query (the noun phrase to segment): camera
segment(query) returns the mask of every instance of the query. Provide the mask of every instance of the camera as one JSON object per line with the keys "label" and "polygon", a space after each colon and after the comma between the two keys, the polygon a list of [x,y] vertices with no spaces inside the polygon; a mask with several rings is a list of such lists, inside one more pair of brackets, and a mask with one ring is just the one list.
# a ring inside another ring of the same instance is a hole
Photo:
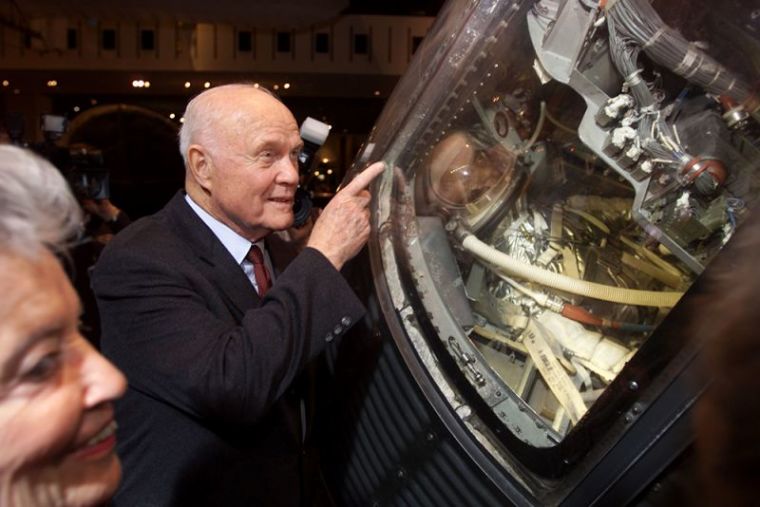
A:
{"label": "camera", "polygon": [[[310,117],[306,117],[300,128],[300,136],[304,143],[303,148],[298,158],[299,174],[307,174],[313,167],[316,153],[326,140],[331,127],[327,124]],[[311,213],[313,205],[311,198],[308,192],[299,186],[296,192],[293,209],[294,215],[294,222],[293,226],[297,228],[303,226],[307,221]]]}
{"label": "camera", "polygon": [[67,178],[76,196],[81,199],[101,200],[110,198],[110,177],[109,172],[105,167],[102,152],[96,149],[82,146],[78,146],[69,148],[69,169],[67,173]]}
{"label": "camera", "polygon": [[105,166],[102,152],[98,149],[83,143],[72,144],[67,148],[60,145],[60,140],[65,133],[68,125],[67,119],[62,115],[42,114],[41,119],[41,129],[44,135],[44,142],[34,147],[35,151],[48,160],[62,172],[69,183],[75,195],[80,201],[84,199],[101,200],[110,198],[110,179],[109,172]]}
{"label": "camera", "polygon": [[54,139],[58,139],[65,133],[67,126],[67,121],[64,116],[47,114],[43,114],[41,117],[41,129],[46,138]]}

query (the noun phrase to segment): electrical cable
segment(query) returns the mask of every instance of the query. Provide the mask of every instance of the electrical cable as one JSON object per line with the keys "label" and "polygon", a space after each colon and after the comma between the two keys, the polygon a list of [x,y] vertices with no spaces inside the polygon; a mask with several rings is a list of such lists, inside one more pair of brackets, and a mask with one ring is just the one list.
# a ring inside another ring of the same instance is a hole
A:
{"label": "electrical cable", "polygon": [[520,148],[520,153],[525,153],[529,151],[529,150],[537,140],[541,131],[542,131],[546,114],[546,105],[545,101],[540,101],[540,109],[539,118],[536,125],[535,129],[531,137],[528,141],[524,146]]}
{"label": "electrical cable", "polygon": [[[615,27],[610,30],[611,49],[615,38],[615,45],[635,43],[655,61],[691,82],[716,95],[728,95],[741,102],[747,101],[752,95],[749,85],[735,73],[730,71],[701,49],[687,40],[676,30],[665,23],[648,0],[620,0],[607,7],[606,13],[609,27]],[[631,61],[636,62],[636,54],[633,55]],[[623,72],[626,77],[630,74]]]}
{"label": "electrical cable", "polygon": [[554,125],[560,129],[566,132],[577,136],[577,129],[570,128],[561,122],[549,112],[548,107],[545,110],[545,115],[547,120]]}
{"label": "electrical cable", "polygon": [[653,331],[655,327],[650,325],[615,321],[604,319],[592,314],[582,307],[561,301],[546,294],[538,293],[527,288],[510,278],[500,273],[496,273],[500,278],[508,283],[518,291],[528,296],[541,306],[546,308],[567,318],[583,324],[631,332],[649,332]]}
{"label": "electrical cable", "polygon": [[683,292],[651,291],[630,289],[608,286],[602,284],[576,279],[522,262],[501,251],[481,241],[472,234],[466,231],[459,232],[462,247],[489,265],[495,266],[509,274],[532,281],[550,287],[575,294],[606,301],[632,305],[660,307],[673,307],[683,295]]}

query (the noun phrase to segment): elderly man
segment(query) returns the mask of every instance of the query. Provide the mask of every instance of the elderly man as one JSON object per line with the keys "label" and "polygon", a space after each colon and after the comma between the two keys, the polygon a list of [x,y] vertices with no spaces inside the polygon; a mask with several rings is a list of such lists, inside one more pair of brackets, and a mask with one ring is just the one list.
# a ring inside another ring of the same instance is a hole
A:
{"label": "elderly man", "polygon": [[124,464],[124,480],[114,502],[118,505],[286,505],[311,504],[302,494],[299,472],[302,433],[299,395],[292,388],[300,370],[363,315],[364,309],[338,270],[363,247],[369,234],[368,183],[384,169],[380,162],[361,173],[334,197],[315,223],[305,248],[284,268],[277,260],[288,255],[271,232],[286,230],[293,222],[292,204],[298,181],[297,158],[302,145],[297,124],[289,110],[274,96],[251,85],[237,84],[210,89],[188,103],[179,143],[186,167],[185,192],[180,192],[156,215],[140,220],[117,235],[103,253],[93,273],[93,286],[102,318],[104,351],[126,374],[131,385],[117,409],[119,452]]}

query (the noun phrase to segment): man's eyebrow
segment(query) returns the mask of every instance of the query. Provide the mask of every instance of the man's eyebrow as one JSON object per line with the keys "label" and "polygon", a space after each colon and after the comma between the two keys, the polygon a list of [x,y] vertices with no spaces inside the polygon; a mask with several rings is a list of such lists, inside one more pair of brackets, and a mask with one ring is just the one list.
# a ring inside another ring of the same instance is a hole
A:
{"label": "man's eyebrow", "polygon": [[[284,142],[280,139],[268,138],[270,139],[266,139],[260,140],[254,143],[252,147],[253,151],[257,151],[265,149],[272,148],[281,149],[289,143]],[[299,140],[298,144],[297,144],[292,147],[287,150],[299,150],[303,149],[304,144],[302,140]]]}
{"label": "man's eyebrow", "polygon": [[280,145],[279,140],[272,138],[263,138],[265,139],[260,139],[253,143],[253,149],[262,149],[270,147]]}

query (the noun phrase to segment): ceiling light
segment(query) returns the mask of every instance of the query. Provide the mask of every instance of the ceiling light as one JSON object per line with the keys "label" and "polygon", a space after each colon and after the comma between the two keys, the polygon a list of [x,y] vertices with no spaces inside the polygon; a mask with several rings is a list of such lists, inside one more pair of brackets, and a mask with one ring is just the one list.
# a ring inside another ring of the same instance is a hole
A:
{"label": "ceiling light", "polygon": [[322,163],[326,164],[330,161],[329,160],[328,158],[322,158]]}
{"label": "ceiling light", "polygon": [[273,87],[274,90],[279,90],[279,86],[278,84],[274,84]]}
{"label": "ceiling light", "polygon": [[74,112],[78,112],[80,111],[80,107],[78,106],[74,106],[73,109]]}
{"label": "ceiling light", "polygon": [[289,85],[291,84],[286,82],[285,84],[284,82],[283,88],[285,89],[289,89],[291,85]]}
{"label": "ceiling light", "polygon": [[185,122],[185,118],[183,117],[182,116],[179,120],[180,123],[184,123]]}
{"label": "ceiling light", "polygon": [[9,82],[8,80],[3,80],[2,82],[2,86],[4,87],[8,87],[10,83]]}
{"label": "ceiling light", "polygon": [[329,169],[326,171],[328,175],[329,175],[333,174],[333,170],[331,169]]}
{"label": "ceiling light", "polygon": [[144,87],[147,88],[149,88],[151,85],[150,81],[145,81],[144,83]]}
{"label": "ceiling light", "polygon": [[170,119],[174,119],[176,117],[175,113],[170,113],[169,116]]}
{"label": "ceiling light", "polygon": [[205,81],[203,86],[207,89],[210,88],[211,84],[209,81]]}
{"label": "ceiling light", "polygon": [[259,83],[254,83],[254,88],[258,88],[260,87]]}
{"label": "ceiling light", "polygon": [[189,81],[186,81],[184,84],[185,89],[190,88],[191,84]]}
{"label": "ceiling light", "polygon": [[379,96],[380,95],[380,91],[379,90],[375,90],[374,93],[375,96]]}
{"label": "ceiling light", "polygon": [[58,84],[57,80],[53,80],[55,79],[51,80],[48,80],[47,82],[47,86],[50,87],[56,87]]}

